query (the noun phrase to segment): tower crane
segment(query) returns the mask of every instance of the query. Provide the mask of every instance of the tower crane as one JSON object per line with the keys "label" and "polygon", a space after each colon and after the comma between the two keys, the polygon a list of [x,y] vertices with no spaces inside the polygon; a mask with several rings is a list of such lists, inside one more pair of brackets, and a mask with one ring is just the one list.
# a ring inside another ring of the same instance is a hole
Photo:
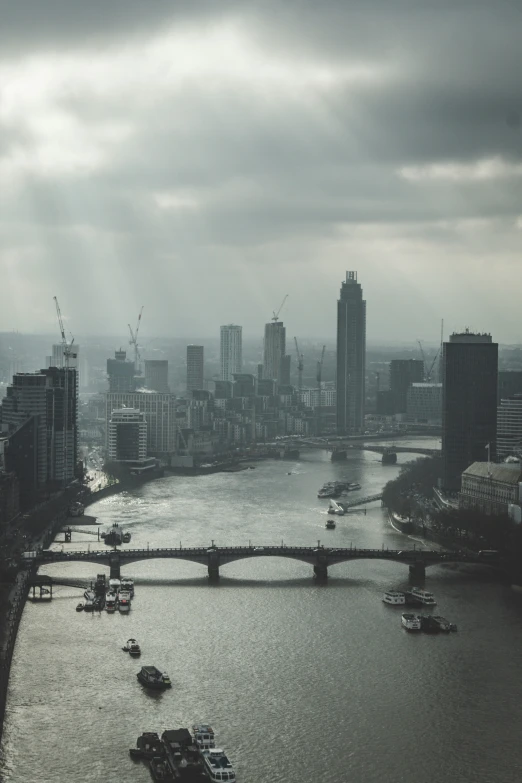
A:
{"label": "tower crane", "polygon": [[272,321],[277,322],[279,319],[279,315],[288,297],[288,294],[286,294],[278,310],[277,311],[273,311],[273,315],[271,319]]}
{"label": "tower crane", "polygon": [[68,458],[68,438],[69,434],[68,430],[69,418],[69,363],[71,358],[76,358],[77,354],[73,348],[74,338],[71,334],[71,344],[68,343],[66,336],[61,312],[57,297],[53,296],[55,303],[61,339],[65,370],[64,385],[64,398],[63,429],[64,433],[63,440],[63,482],[65,487],[67,484]]}
{"label": "tower crane", "polygon": [[304,356],[299,350],[297,339],[298,338],[294,337],[295,344],[297,356],[298,381],[298,388],[301,392],[302,388],[303,375],[304,361]]}
{"label": "tower crane", "polygon": [[321,391],[322,371],[323,365],[326,346],[323,344],[320,361],[317,362],[316,378],[317,384],[317,389],[318,397],[316,410],[317,412],[316,435],[319,435],[321,431]]}
{"label": "tower crane", "polygon": [[134,345],[134,354],[135,370],[136,374],[139,374],[139,359],[140,361],[138,342],[138,336],[141,322],[142,314],[144,307],[142,306],[140,310],[135,330],[133,331],[129,323],[128,326],[131,338],[129,341],[129,345]]}

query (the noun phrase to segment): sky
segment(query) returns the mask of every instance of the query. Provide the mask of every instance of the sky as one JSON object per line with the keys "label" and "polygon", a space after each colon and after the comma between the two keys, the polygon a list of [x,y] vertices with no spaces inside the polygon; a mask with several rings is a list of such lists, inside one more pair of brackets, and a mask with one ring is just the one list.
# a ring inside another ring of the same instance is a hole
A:
{"label": "sky", "polygon": [[521,0],[338,0],[257,0],[88,0],[0,0],[0,330],[48,333],[57,325],[53,297],[57,296],[69,330],[75,335],[125,334],[143,305],[142,335],[218,335],[220,324],[239,323],[247,336],[263,335],[263,327],[288,293],[282,316],[289,336],[336,336],[336,302],[346,270],[356,270],[367,301],[368,340],[438,340],[443,317],[446,333],[465,328],[490,332],[501,343],[519,343],[522,230]]}

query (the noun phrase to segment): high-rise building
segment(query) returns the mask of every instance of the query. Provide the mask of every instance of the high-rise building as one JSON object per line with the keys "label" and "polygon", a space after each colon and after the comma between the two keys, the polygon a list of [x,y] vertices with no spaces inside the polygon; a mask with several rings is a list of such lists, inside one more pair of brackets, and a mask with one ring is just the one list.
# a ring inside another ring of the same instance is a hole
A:
{"label": "high-rise building", "polygon": [[126,352],[120,348],[120,350],[115,352],[115,359],[107,359],[107,373],[110,393],[125,392],[134,392],[136,388],[135,371],[135,367],[134,362],[126,360]]}
{"label": "high-rise building", "polygon": [[497,416],[497,393],[498,347],[489,334],[476,334],[467,332],[451,334],[449,341],[443,344],[443,365],[444,369],[442,419],[443,423],[442,446],[443,471],[442,480],[443,488],[449,491],[459,491],[462,473],[474,462],[481,462],[488,458],[486,448],[488,444],[491,461],[495,460],[495,447]]}
{"label": "high-rise building", "polygon": [[228,381],[233,381],[233,377],[234,373],[241,373],[242,369],[242,327],[237,325],[229,324],[220,327],[220,350],[221,380]]}
{"label": "high-rise building", "polygon": [[128,408],[136,409],[145,415],[147,426],[147,449],[149,456],[165,454],[172,454],[176,452],[177,422],[176,399],[175,394],[159,393],[143,390],[145,391],[113,393],[108,392],[106,396],[106,421],[107,447],[108,443],[109,426],[113,411]]}
{"label": "high-rise building", "polygon": [[280,363],[280,367],[278,377],[279,385],[290,386],[291,355],[285,355],[281,357]]}
{"label": "high-rise building", "polygon": [[349,270],[346,274],[346,280],[342,283],[337,312],[337,431],[342,434],[360,433],[364,427],[365,385],[366,321],[366,302],[363,298],[362,286],[357,282],[357,273]]}
{"label": "high-rise building", "polygon": [[204,347],[199,345],[187,345],[187,392],[191,392],[194,390],[200,390],[204,388]]}
{"label": "high-rise building", "polygon": [[424,364],[423,360],[406,359],[399,359],[390,361],[390,388],[393,397],[394,413],[406,413],[408,390],[412,383],[421,383],[424,379]]}
{"label": "high-rise building", "polygon": [[499,371],[498,376],[498,400],[507,399],[522,394],[522,371]]}
{"label": "high-rise building", "polygon": [[281,367],[281,361],[286,352],[286,330],[282,321],[273,321],[265,325],[264,344],[263,378],[279,380]]}
{"label": "high-rise building", "polygon": [[506,399],[501,399],[497,412],[497,458],[501,460],[509,456],[522,453],[522,394]]}
{"label": "high-rise building", "polygon": [[147,459],[147,425],[145,414],[137,409],[129,408],[120,408],[112,411],[108,428],[108,457],[110,461],[127,462],[133,462]]}
{"label": "high-rise building", "polygon": [[418,423],[425,423],[437,425],[441,426],[442,416],[442,383],[421,382],[423,383],[412,383],[407,390],[407,404],[406,411],[408,419],[412,419]]}
{"label": "high-rise building", "polygon": [[167,393],[170,391],[168,383],[168,360],[145,360],[145,384],[148,389],[158,392]]}

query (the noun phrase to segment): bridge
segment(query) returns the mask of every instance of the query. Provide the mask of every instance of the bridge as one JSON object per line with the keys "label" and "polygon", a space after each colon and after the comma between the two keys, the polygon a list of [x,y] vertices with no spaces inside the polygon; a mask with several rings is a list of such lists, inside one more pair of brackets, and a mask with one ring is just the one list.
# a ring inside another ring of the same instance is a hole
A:
{"label": "bridge", "polygon": [[366,496],[353,499],[348,501],[344,500],[338,503],[346,510],[347,509],[379,500],[382,500],[383,492],[375,494]]}
{"label": "bridge", "polygon": [[397,453],[410,453],[428,456],[436,456],[441,454],[441,449],[434,449],[418,447],[399,446],[394,444],[389,446],[376,445],[365,443],[340,440],[332,441],[321,438],[307,438],[294,441],[287,441],[285,445],[289,448],[306,448],[321,449],[331,451],[353,451],[351,450],[370,451],[381,454],[387,451],[393,451]]}
{"label": "bridge", "polygon": [[485,564],[481,556],[460,551],[452,552],[440,552],[419,549],[405,550],[342,548],[326,548],[318,542],[317,547],[295,546],[254,546],[220,547],[213,545],[209,547],[128,549],[124,550],[66,551],[43,550],[32,560],[35,566],[74,561],[100,564],[110,566],[110,578],[120,578],[121,566],[135,562],[154,559],[172,559],[192,561],[207,567],[209,580],[216,583],[219,579],[220,567],[239,560],[261,557],[279,557],[300,561],[312,565],[315,578],[322,583],[328,579],[328,566],[354,560],[386,560],[407,564],[412,580],[424,580],[426,567],[448,562]]}

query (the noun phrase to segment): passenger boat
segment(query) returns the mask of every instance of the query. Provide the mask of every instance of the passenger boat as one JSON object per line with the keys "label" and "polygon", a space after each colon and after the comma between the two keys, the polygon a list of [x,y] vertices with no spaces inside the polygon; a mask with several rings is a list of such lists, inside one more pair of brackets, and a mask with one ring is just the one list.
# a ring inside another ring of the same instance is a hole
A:
{"label": "passenger boat", "polygon": [[233,767],[223,749],[212,748],[202,751],[202,757],[206,772],[209,778],[216,783],[222,783],[225,781],[235,781],[236,777]]}
{"label": "passenger boat", "polygon": [[153,666],[143,666],[137,676],[138,680],[146,687],[153,689],[162,690],[171,687],[170,677]]}
{"label": "passenger boat", "polygon": [[334,519],[330,519],[329,517],[326,522],[326,529],[332,530],[330,529],[335,529],[336,525],[336,523]]}
{"label": "passenger boat", "polygon": [[78,603],[76,607],[76,611],[79,612],[84,610],[84,604],[82,603]]}
{"label": "passenger boat", "polygon": [[110,613],[115,611],[117,602],[117,597],[116,593],[109,592],[106,596],[105,605],[106,611]]}
{"label": "passenger boat", "polygon": [[130,612],[131,606],[130,594],[121,592],[120,591],[118,601],[118,608],[121,613],[126,613]]}
{"label": "passenger boat", "polygon": [[105,543],[111,546],[119,546],[122,542],[123,531],[117,523],[115,523],[108,532],[106,532],[104,539]]}
{"label": "passenger boat", "polygon": [[412,587],[409,592],[412,597],[417,600],[423,605],[436,605],[436,601],[432,593],[423,589],[416,587]]}
{"label": "passenger boat", "polygon": [[361,484],[357,482],[351,482],[353,483],[349,483],[345,490],[349,492],[352,491],[360,490],[361,488]]}
{"label": "passenger boat", "polygon": [[123,577],[120,584],[120,589],[126,592],[130,592],[131,598],[134,596],[134,582],[131,578],[127,578]]}
{"label": "passenger boat", "polygon": [[194,741],[198,748],[203,749],[215,748],[215,737],[213,729],[209,724],[202,723],[192,725],[192,732]]}
{"label": "passenger boat", "polygon": [[440,616],[433,616],[432,619],[438,626],[440,631],[447,633],[451,632],[451,625],[444,617]]}
{"label": "passenger boat", "polygon": [[409,631],[421,630],[421,621],[418,615],[411,613],[403,613],[401,619],[401,623],[402,627]]}
{"label": "passenger boat", "polygon": [[392,605],[405,605],[405,594],[401,592],[395,591],[386,591],[383,595],[382,601],[387,604]]}
{"label": "passenger boat", "polygon": [[165,783],[170,783],[176,780],[169,765],[165,759],[158,756],[153,756],[149,761],[149,765],[152,777],[154,781],[165,781]]}
{"label": "passenger boat", "polygon": [[181,778],[181,780],[187,779],[194,782],[207,780],[203,761],[198,748],[194,743],[191,735],[188,729],[182,727],[181,729],[164,731],[161,738],[165,748],[168,762],[171,769],[177,779]]}
{"label": "passenger boat", "polygon": [[126,645],[122,649],[122,650],[129,653],[132,657],[139,657],[141,654],[141,650],[140,646],[135,639],[132,638],[127,641]]}
{"label": "passenger boat", "polygon": [[121,586],[121,579],[112,578],[110,579],[109,580],[109,590],[110,592],[118,594],[119,591]]}

